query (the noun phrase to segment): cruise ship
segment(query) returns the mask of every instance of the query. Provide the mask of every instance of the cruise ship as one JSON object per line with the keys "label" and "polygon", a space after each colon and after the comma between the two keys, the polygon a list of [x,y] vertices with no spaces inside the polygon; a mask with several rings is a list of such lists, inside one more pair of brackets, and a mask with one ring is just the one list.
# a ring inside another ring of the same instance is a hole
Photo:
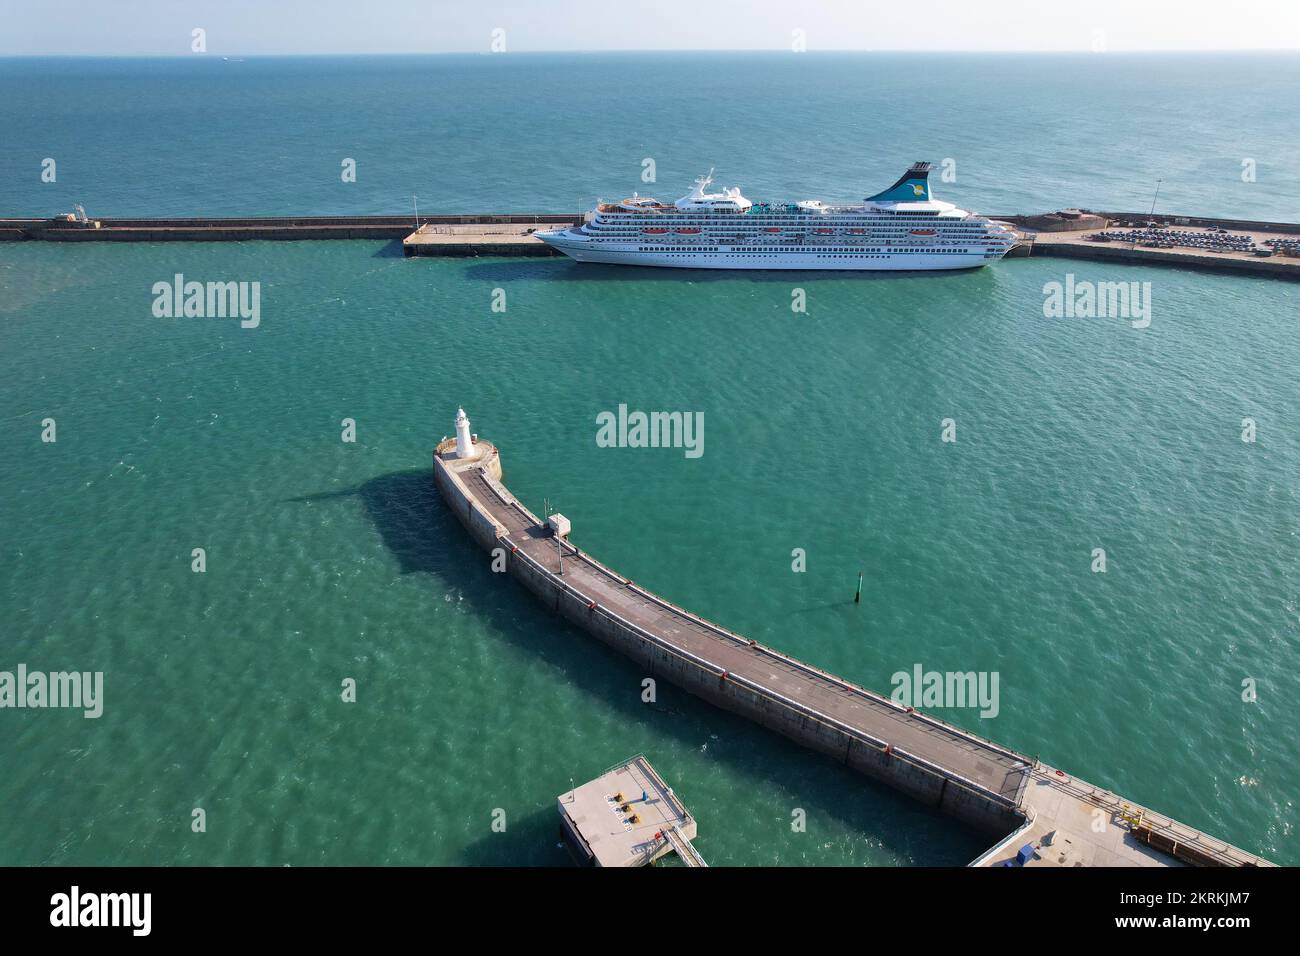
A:
{"label": "cruise ship", "polygon": [[1017,240],[1011,228],[931,197],[928,162],[913,164],[893,186],[856,204],[827,204],[815,199],[789,203],[750,202],[737,187],[709,193],[713,172],[696,180],[692,193],[671,204],[636,195],[617,203],[599,203],[580,226],[537,232],[535,236],[578,262],[714,269],[885,270],[942,270],[980,267],[1005,255]]}

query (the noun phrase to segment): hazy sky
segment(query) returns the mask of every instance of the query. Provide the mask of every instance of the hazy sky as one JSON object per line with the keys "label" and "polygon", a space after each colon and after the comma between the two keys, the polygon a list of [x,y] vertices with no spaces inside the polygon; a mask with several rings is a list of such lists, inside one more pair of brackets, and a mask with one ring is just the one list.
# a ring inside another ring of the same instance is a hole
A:
{"label": "hazy sky", "polygon": [[809,50],[1088,50],[1300,49],[1300,0],[800,0],[350,0],[0,0],[0,54],[190,54],[192,29],[205,29],[208,55],[241,54],[432,52],[488,52],[494,29],[503,29],[506,51],[670,49],[790,49],[799,29]]}

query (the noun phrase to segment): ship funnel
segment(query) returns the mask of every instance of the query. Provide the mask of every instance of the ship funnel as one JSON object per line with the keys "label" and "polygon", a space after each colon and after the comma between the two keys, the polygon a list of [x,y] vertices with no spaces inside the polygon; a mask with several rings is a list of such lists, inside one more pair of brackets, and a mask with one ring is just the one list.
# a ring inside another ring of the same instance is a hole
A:
{"label": "ship funnel", "polygon": [[931,200],[928,178],[931,167],[929,162],[919,161],[912,164],[906,172],[888,189],[867,198],[866,202],[922,202]]}

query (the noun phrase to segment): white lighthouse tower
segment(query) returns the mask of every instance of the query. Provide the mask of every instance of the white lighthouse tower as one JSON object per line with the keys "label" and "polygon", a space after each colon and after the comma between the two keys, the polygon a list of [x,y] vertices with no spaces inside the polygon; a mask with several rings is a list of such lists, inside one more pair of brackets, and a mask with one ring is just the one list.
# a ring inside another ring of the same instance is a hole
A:
{"label": "white lighthouse tower", "polygon": [[456,429],[456,452],[458,458],[465,459],[475,457],[476,453],[473,443],[469,420],[462,406],[459,410],[455,421]]}

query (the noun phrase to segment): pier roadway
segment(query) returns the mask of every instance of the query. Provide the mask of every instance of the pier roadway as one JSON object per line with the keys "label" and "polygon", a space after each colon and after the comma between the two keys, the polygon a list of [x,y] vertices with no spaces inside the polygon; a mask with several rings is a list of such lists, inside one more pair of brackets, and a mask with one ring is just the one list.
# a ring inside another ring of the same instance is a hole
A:
{"label": "pier roadway", "polygon": [[1267,861],[1016,752],[910,708],[707,621],[638,586],[552,532],[502,485],[499,453],[492,444],[475,440],[471,457],[457,458],[455,438],[440,443],[433,456],[435,482],[445,501],[481,547],[506,558],[506,570],[556,612],[647,668],[648,675],[672,681],[695,695],[755,721],[916,798],[931,807],[998,836],[1000,841],[971,865],[1011,865],[1028,844],[1028,866],[1269,866]]}

